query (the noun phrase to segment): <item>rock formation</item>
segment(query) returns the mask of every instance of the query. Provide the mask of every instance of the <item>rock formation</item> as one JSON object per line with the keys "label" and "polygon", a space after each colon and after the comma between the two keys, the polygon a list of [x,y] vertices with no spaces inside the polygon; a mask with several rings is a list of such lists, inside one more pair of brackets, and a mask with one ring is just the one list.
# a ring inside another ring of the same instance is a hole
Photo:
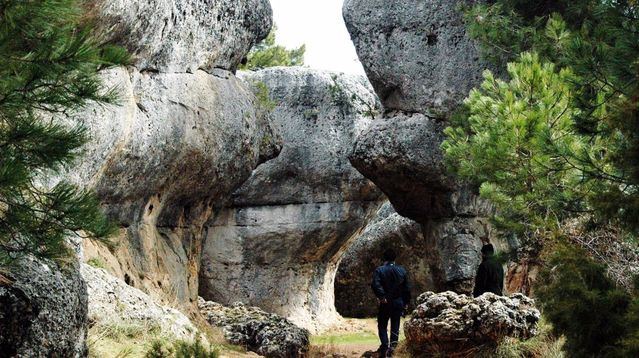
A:
{"label": "rock formation", "polygon": [[194,340],[197,336],[198,330],[185,315],[176,309],[160,305],[154,302],[152,298],[143,292],[128,285],[123,281],[111,275],[101,268],[96,268],[86,264],[81,264],[81,275],[87,283],[89,324],[102,326],[117,325],[137,325],[157,329],[162,336],[182,340]]}
{"label": "rock formation", "polygon": [[108,214],[121,225],[115,250],[97,247],[86,252],[102,256],[110,271],[130,285],[143,290],[153,297],[194,309],[197,301],[199,264],[204,225],[235,189],[246,180],[258,164],[277,155],[278,137],[252,91],[232,73],[253,44],[267,35],[271,24],[271,10],[267,0],[204,2],[192,0],[177,2],[136,1],[97,2],[95,12],[101,27],[111,31],[111,40],[130,49],[135,56],[135,66],[107,71],[104,76],[107,85],[117,87],[121,96],[120,104],[111,106],[92,106],[76,116],[86,124],[93,137],[81,162],[68,176],[74,183],[96,190]]}
{"label": "rock formation", "polygon": [[240,303],[233,304],[230,308],[225,306],[199,298],[198,304],[203,317],[212,325],[222,328],[226,339],[231,343],[242,346],[263,356],[271,358],[292,358],[303,357],[309,347],[309,332],[296,326],[289,321],[277,315],[268,313],[256,307],[246,306]]}
{"label": "rock formation", "polygon": [[86,341],[87,329],[87,291],[77,266],[73,265],[62,267],[53,262],[29,257],[24,257],[18,260],[10,274],[5,274],[11,282],[0,281],[0,355],[4,357],[84,357],[87,353]]}
{"label": "rock formation", "polygon": [[386,111],[383,119],[378,120],[357,138],[350,160],[354,167],[373,182],[386,194],[398,213],[421,224],[428,248],[428,260],[437,290],[453,289],[468,293],[472,288],[474,275],[480,260],[481,237],[486,235],[486,228],[481,218],[490,213],[490,207],[477,198],[473,189],[451,177],[446,170],[440,147],[447,122],[471,88],[480,82],[482,70],[487,66],[480,60],[476,45],[467,37],[458,2],[431,0],[414,3],[391,2],[380,0],[346,0],[343,9],[345,21],[365,70]]}
{"label": "rock formation", "polygon": [[136,68],[142,71],[157,71],[165,73],[187,72],[194,73],[199,69],[210,72],[214,69],[234,70],[252,46],[267,36],[272,24],[272,11],[268,0],[244,0],[196,1],[192,0],[180,1],[100,0],[96,2],[94,13],[98,18],[98,23],[108,40],[125,46],[134,57]]}
{"label": "rock formation", "polygon": [[372,274],[377,266],[381,264],[381,258],[385,248],[392,247],[398,255],[397,262],[405,267],[409,271],[413,297],[417,297],[419,293],[434,289],[432,274],[427,260],[428,254],[428,249],[419,224],[396,213],[387,201],[378,211],[374,217],[343,255],[335,279],[335,303],[337,311],[343,316],[360,318],[367,317],[374,317],[377,313],[377,300],[370,287]]}
{"label": "rock formation", "polygon": [[476,298],[447,291],[442,293],[426,292],[417,299],[418,306],[413,312],[410,319],[404,325],[408,347],[416,352],[447,355],[467,351],[482,345],[494,345],[505,337],[529,338],[537,334],[536,328],[540,317],[540,312],[535,308],[533,300],[521,294],[515,294],[510,297],[499,296],[489,293]]}
{"label": "rock formation", "polygon": [[272,115],[276,129],[282,134],[283,146],[279,156],[257,168],[247,182],[234,193],[228,206],[207,224],[208,231],[203,250],[200,293],[205,299],[226,304],[240,301],[287,317],[297,324],[313,330],[330,325],[338,318],[333,302],[333,280],[341,252],[375,212],[382,199],[381,194],[374,185],[350,166],[347,158],[355,138],[372,120],[370,114],[378,110],[377,99],[365,79],[302,68],[274,68],[244,75],[245,82],[269,89],[270,99],[275,105]]}

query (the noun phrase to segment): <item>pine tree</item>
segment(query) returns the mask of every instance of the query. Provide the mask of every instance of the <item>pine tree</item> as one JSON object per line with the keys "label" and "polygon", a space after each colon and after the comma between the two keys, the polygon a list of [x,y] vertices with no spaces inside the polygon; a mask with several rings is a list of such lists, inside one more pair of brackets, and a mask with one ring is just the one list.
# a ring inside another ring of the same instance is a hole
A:
{"label": "pine tree", "polygon": [[597,158],[589,158],[575,152],[574,158],[590,168],[584,172],[586,180],[595,183],[592,204],[599,214],[635,230],[639,230],[639,99],[639,7],[635,0],[568,0],[532,2],[521,0],[498,0],[489,4],[478,5],[468,8],[466,12],[470,35],[481,42],[484,56],[501,66],[517,58],[518,54],[525,51],[535,51],[543,61],[553,63],[560,69],[568,68],[576,75],[571,80],[573,93],[574,123],[584,140],[603,143],[597,156],[605,160],[596,164]]}
{"label": "pine tree", "polygon": [[241,69],[246,70],[258,70],[270,67],[281,66],[301,66],[304,64],[305,44],[295,49],[287,49],[283,46],[276,44],[276,34],[277,28],[274,26],[267,38],[255,46],[248,54],[246,63],[241,66]]}
{"label": "pine tree", "polygon": [[13,259],[25,254],[58,259],[66,258],[70,252],[65,238],[72,232],[88,237],[105,238],[112,230],[112,226],[101,212],[98,201],[92,193],[62,182],[51,188],[44,184],[50,176],[70,167],[87,141],[86,128],[80,123],[69,125],[73,114],[89,102],[113,102],[116,98],[115,92],[102,88],[98,73],[101,69],[127,63],[128,55],[120,48],[100,43],[91,33],[91,22],[85,15],[84,2],[79,0],[0,0],[0,266],[8,265]]}

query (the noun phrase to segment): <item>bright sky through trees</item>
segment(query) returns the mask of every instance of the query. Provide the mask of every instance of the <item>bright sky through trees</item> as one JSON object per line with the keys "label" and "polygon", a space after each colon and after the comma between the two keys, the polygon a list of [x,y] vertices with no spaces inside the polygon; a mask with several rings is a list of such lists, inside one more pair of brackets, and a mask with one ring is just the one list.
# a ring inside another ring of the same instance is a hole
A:
{"label": "bright sky through trees", "polygon": [[290,48],[298,47],[302,44],[306,44],[305,64],[309,67],[351,73],[363,74],[364,71],[359,61],[342,17],[342,9],[343,0],[270,0],[273,10],[274,21],[277,26],[277,43]]}

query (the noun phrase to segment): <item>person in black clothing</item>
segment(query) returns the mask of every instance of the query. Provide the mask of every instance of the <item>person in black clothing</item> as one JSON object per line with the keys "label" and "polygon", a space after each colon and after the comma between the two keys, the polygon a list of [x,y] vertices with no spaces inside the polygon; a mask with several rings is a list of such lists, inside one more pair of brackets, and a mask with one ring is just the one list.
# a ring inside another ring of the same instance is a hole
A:
{"label": "person in black clothing", "polygon": [[503,291],[504,271],[501,263],[499,263],[495,256],[495,251],[492,244],[487,244],[483,246],[481,250],[483,259],[478,269],[473,295],[477,297],[487,292],[491,292],[497,295],[502,295]]}
{"label": "person in black clothing", "polygon": [[[384,264],[376,269],[373,276],[372,285],[373,291],[379,302],[379,310],[377,319],[378,323],[378,331],[381,345],[378,351],[382,357],[391,356],[393,351],[398,344],[400,320],[404,310],[409,303],[411,298],[410,287],[407,271],[401,266],[395,264],[396,255],[394,251],[389,249],[383,253]],[[391,328],[390,345],[388,337],[388,323],[390,319]]]}

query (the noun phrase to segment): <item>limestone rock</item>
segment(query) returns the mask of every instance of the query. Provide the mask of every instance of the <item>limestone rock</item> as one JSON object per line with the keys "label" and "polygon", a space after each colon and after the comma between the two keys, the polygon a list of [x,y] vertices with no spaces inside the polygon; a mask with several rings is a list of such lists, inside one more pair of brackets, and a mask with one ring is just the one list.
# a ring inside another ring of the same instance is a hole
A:
{"label": "limestone rock", "polygon": [[102,251],[105,255],[113,255],[118,263],[113,272],[130,285],[141,289],[157,298],[194,306],[197,298],[197,282],[204,225],[215,209],[222,206],[230,193],[247,179],[259,162],[278,152],[277,140],[264,141],[264,137],[277,138],[268,120],[257,108],[257,101],[251,90],[231,73],[219,70],[211,74],[203,72],[170,74],[141,72],[133,68],[112,70],[104,74],[107,85],[121,88],[122,98],[119,105],[89,107],[77,116],[89,129],[92,139],[78,165],[65,177],[82,187],[95,189],[109,216],[118,222],[122,228],[116,240],[119,244],[114,252]]}
{"label": "limestone rock", "polygon": [[393,248],[398,255],[396,262],[407,269],[412,287],[411,293],[414,299],[419,293],[429,290],[434,290],[434,283],[428,259],[428,247],[422,233],[421,226],[412,220],[402,217],[395,212],[387,201],[378,211],[376,215],[342,256],[335,280],[335,302],[338,312],[343,316],[360,318],[367,317],[374,317],[377,313],[377,300],[370,287],[372,274],[377,266],[381,264],[383,251],[389,247]]}
{"label": "limestone rock", "polygon": [[303,328],[299,328],[289,321],[277,315],[268,313],[256,307],[246,306],[240,303],[227,307],[214,302],[206,301],[200,297],[198,301],[200,312],[209,323],[214,326],[222,327],[226,339],[233,344],[245,346],[250,350],[267,357],[286,358],[302,357],[308,349],[309,341],[309,332]]}
{"label": "limestone rock", "polygon": [[76,266],[72,265],[63,268],[50,261],[37,259],[28,256],[20,259],[9,274],[5,274],[12,282],[0,282],[0,355],[14,357],[84,357],[87,353],[86,341],[87,327],[87,293],[86,286]]}
{"label": "limestone rock", "polygon": [[175,309],[157,304],[153,299],[143,292],[128,285],[123,281],[109,274],[104,269],[96,268],[86,264],[81,264],[81,273],[87,284],[88,298],[88,312],[90,324],[106,325],[113,324],[136,324],[157,328],[165,336],[183,340],[192,340],[196,338],[198,330],[184,314]]}
{"label": "limestone rock", "polygon": [[364,78],[302,68],[274,68],[244,75],[246,82],[257,86],[261,83],[268,88],[271,100],[276,104],[272,114],[276,130],[283,137],[283,146],[279,157],[258,167],[246,183],[235,192],[229,206],[208,223],[207,237],[203,248],[200,293],[205,299],[227,304],[239,301],[285,316],[300,326],[313,330],[330,325],[338,319],[333,303],[333,281],[339,255],[346,244],[375,212],[382,195],[374,185],[349,165],[347,157],[356,135],[372,120],[368,113],[379,108],[375,95]]}
{"label": "limestone rock", "polygon": [[471,4],[477,0],[450,1],[446,0],[430,0],[415,2],[376,0],[345,0],[343,8],[343,15],[361,61],[369,78],[387,110],[427,113],[438,118],[446,118],[468,94],[471,88],[480,83],[482,71],[487,66],[479,57],[477,45],[467,37],[462,15],[458,10],[459,4]]}
{"label": "limestone rock", "polygon": [[489,206],[481,201],[468,189],[460,185],[446,170],[440,146],[444,139],[443,130],[446,124],[421,114],[408,114],[398,113],[396,116],[377,120],[359,135],[349,158],[354,167],[371,180],[386,194],[397,212],[401,215],[420,222],[459,215],[474,216],[489,211]]}
{"label": "limestone rock", "polygon": [[535,307],[533,300],[521,294],[515,294],[510,297],[497,296],[489,292],[476,298],[447,291],[440,293],[426,292],[418,298],[418,306],[412,314],[411,319],[404,324],[404,331],[406,335],[408,346],[416,353],[427,353],[448,354],[459,353],[474,347],[487,344],[494,344],[505,337],[516,337],[522,339],[527,339],[537,334],[537,324],[540,318],[540,313]]}
{"label": "limestone rock", "polygon": [[208,1],[185,0],[177,1],[167,0],[155,1],[133,0],[99,0],[95,12],[100,26],[111,41],[126,47],[134,57],[136,67],[140,70],[167,72],[194,72],[200,69],[210,72],[216,68],[234,71],[253,45],[267,36],[272,24],[272,11],[268,0],[230,0]]}

